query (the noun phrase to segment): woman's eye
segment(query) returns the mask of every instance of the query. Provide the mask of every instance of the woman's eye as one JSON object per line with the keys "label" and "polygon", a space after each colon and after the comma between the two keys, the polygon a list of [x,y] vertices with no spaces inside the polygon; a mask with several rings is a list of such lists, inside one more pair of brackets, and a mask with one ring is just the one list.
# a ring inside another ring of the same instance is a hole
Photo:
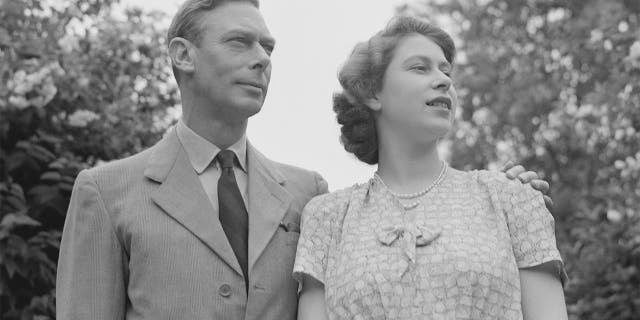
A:
{"label": "woman's eye", "polygon": [[427,67],[423,65],[417,65],[410,68],[413,70],[415,70],[423,72],[427,71]]}

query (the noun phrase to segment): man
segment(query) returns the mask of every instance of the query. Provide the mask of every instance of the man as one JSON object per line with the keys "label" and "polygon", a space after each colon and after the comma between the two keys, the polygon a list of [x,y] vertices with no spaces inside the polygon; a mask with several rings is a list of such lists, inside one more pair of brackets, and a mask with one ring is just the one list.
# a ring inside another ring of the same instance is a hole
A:
{"label": "man", "polygon": [[[258,9],[257,0],[188,0],[177,13],[168,32],[169,52],[182,97],[183,117],[175,128],[153,147],[134,156],[81,172],[76,181],[63,233],[58,269],[56,294],[58,319],[295,319],[297,308],[297,284],[291,275],[299,229],[300,212],[309,199],[327,191],[327,184],[317,173],[274,162],[266,158],[246,141],[247,119],[261,110],[267,90],[271,71],[270,56],[275,44]],[[521,176],[527,182],[532,176],[527,173]],[[513,173],[525,171],[519,166]]]}

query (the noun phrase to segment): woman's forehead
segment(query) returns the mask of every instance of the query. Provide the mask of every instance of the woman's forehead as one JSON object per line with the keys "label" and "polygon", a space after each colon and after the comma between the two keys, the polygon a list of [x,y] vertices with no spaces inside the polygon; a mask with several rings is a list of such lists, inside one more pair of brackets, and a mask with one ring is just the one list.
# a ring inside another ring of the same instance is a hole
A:
{"label": "woman's forehead", "polygon": [[437,64],[445,63],[449,64],[441,47],[429,37],[419,34],[412,34],[406,36],[399,41],[394,51],[394,60],[399,60],[404,61],[408,59],[416,58],[427,59]]}

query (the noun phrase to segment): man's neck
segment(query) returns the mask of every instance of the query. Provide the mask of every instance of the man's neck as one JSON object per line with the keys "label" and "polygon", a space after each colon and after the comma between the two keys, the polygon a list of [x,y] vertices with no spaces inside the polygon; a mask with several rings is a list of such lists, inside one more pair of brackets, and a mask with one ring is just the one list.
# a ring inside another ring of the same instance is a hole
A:
{"label": "man's neck", "polygon": [[232,121],[220,115],[216,115],[209,101],[198,99],[198,95],[191,92],[184,92],[181,89],[183,112],[182,120],[184,124],[196,133],[221,149],[225,149],[237,142],[242,136],[246,134],[248,119]]}
{"label": "man's neck", "polygon": [[225,149],[237,142],[246,132],[248,120],[234,124],[229,124],[216,119],[209,119],[206,117],[200,117],[193,114],[185,114],[182,120],[185,124],[188,127],[196,133],[221,149]]}

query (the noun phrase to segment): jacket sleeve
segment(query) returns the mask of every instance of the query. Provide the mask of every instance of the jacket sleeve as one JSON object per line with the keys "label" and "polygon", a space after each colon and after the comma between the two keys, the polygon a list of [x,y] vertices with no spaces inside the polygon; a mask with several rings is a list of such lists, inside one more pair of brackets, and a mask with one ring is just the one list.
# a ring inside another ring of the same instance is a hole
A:
{"label": "jacket sleeve", "polygon": [[72,193],[71,199],[66,218],[62,238],[57,273],[56,298],[57,319],[124,319],[126,304],[126,273],[127,257],[121,243],[116,235],[114,228],[97,185],[91,175],[90,171],[82,171],[77,178]]}
{"label": "jacket sleeve", "polygon": [[317,188],[317,192],[315,196],[324,194],[329,192],[328,188],[328,184],[326,180],[319,174],[317,172],[313,172]]}

